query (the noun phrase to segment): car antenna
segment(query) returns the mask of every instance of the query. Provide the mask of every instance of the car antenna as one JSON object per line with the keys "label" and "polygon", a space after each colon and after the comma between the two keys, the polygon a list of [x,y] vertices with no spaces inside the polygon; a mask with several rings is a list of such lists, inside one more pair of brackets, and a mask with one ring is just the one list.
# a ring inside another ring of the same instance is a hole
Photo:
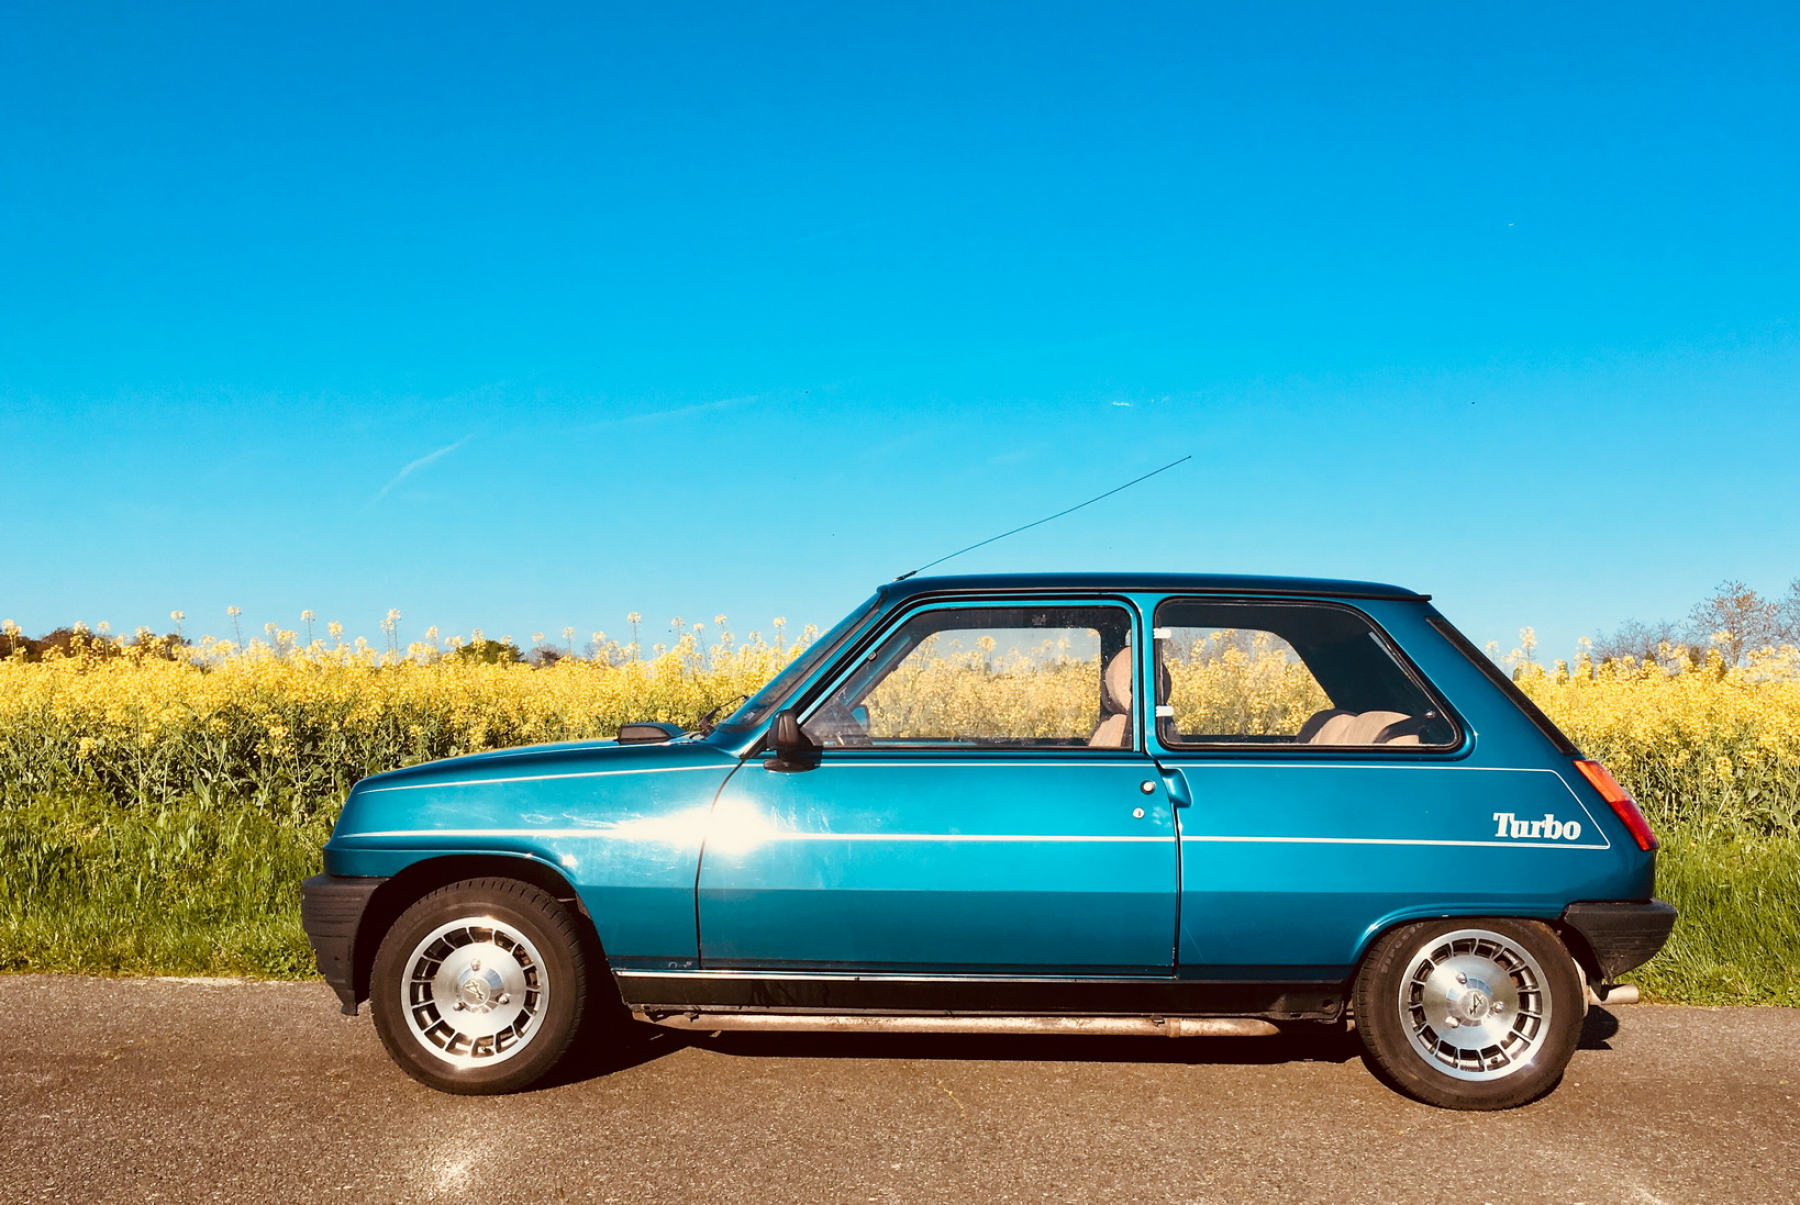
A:
{"label": "car antenna", "polygon": [[1072,513],[1157,475],[1191,459],[1190,454],[1067,509],[984,540],[937,559],[894,578],[895,582],[906,580],[925,570],[973,550]]}

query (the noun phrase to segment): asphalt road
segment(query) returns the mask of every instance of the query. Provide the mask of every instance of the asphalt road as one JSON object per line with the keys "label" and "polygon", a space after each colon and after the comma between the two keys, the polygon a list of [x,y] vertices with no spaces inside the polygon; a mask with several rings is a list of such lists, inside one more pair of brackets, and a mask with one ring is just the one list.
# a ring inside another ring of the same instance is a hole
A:
{"label": "asphalt road", "polygon": [[0,1055],[0,1165],[8,1201],[476,1202],[491,1205],[543,1202],[1291,1202],[1520,1203],[1792,1202],[1800,1198],[1800,1010],[1629,1007],[1591,1013],[1584,1042],[1561,1089],[1537,1105],[1501,1114],[1451,1113],[1416,1104],[1384,1088],[1360,1065],[1353,1039],[1158,1039],[661,1036],[623,1067],[508,1098],[450,1098],[417,1085],[390,1066],[367,1018],[343,1018],[323,985],[0,976],[8,1024]]}

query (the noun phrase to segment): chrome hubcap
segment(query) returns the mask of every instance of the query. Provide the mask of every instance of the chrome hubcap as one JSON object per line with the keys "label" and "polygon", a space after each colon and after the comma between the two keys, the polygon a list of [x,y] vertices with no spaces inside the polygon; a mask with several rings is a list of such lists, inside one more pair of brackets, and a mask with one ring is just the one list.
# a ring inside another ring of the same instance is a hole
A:
{"label": "chrome hubcap", "polygon": [[548,1002],[550,987],[541,955],[528,938],[491,917],[459,919],[439,927],[420,941],[409,957],[400,1002],[413,1037],[435,1057],[457,1066],[488,1065],[514,1056],[529,1043]]}
{"label": "chrome hubcap", "polygon": [[1435,938],[1415,952],[1397,1002],[1414,1050],[1437,1070],[1460,1080],[1493,1080],[1509,1075],[1530,1064],[1540,1049],[1551,1018],[1551,1002],[1543,969],[1531,955],[1498,933],[1468,928]]}

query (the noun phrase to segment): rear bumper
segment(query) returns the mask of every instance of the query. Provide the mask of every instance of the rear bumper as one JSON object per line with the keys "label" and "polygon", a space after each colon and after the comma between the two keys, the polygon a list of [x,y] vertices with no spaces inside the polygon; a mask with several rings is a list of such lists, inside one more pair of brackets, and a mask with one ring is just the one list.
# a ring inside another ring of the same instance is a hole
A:
{"label": "rear bumper", "polygon": [[355,954],[358,932],[370,899],[389,879],[368,877],[343,877],[321,874],[305,880],[301,888],[301,921],[314,951],[319,970],[337,995],[346,1015],[355,1015],[363,993],[357,983]]}
{"label": "rear bumper", "polygon": [[1618,976],[1647,962],[1664,946],[1677,918],[1677,910],[1665,901],[1653,900],[1632,902],[1581,902],[1569,905],[1562,914],[1562,922],[1585,941],[1592,959],[1591,971],[1597,971],[1601,982],[1611,982]]}

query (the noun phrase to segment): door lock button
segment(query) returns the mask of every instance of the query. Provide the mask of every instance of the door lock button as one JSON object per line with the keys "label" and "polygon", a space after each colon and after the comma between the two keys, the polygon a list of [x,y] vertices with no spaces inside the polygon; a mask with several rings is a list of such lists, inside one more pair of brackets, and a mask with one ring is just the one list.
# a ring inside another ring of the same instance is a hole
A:
{"label": "door lock button", "polygon": [[1140,785],[1140,790],[1145,794],[1153,794],[1156,789],[1156,785],[1154,781],[1150,780],[1145,780]]}

